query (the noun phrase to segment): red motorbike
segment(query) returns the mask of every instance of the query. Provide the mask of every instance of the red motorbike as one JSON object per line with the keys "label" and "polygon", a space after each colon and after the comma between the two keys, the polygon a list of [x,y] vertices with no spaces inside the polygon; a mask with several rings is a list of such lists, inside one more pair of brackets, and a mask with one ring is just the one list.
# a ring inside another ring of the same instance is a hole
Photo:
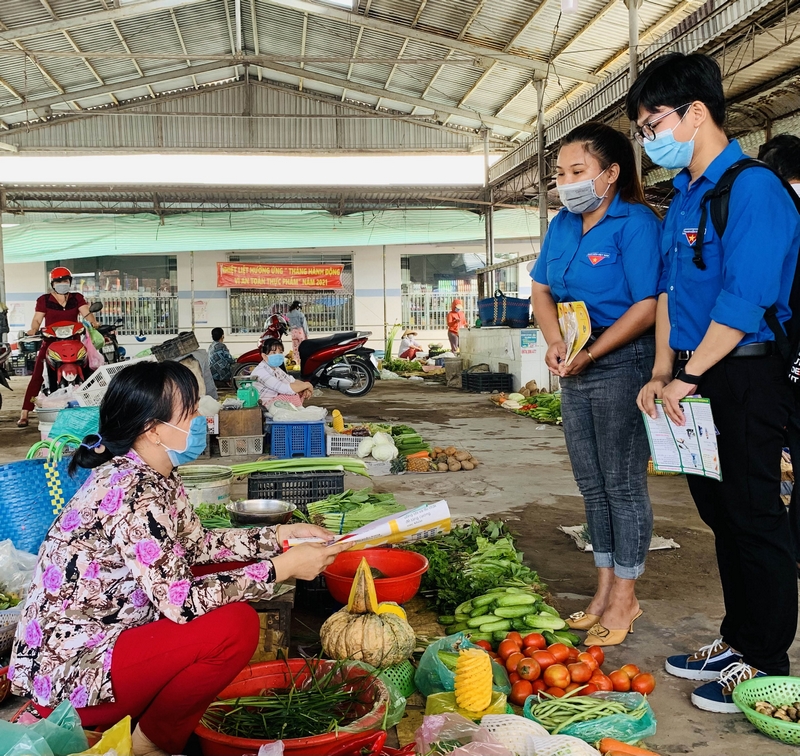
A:
{"label": "red motorbike", "polygon": [[[364,331],[339,333],[326,338],[306,339],[300,343],[299,354],[301,369],[301,379],[314,385],[334,389],[348,396],[357,397],[365,395],[373,388],[377,373],[377,362],[374,356],[374,350],[364,347],[372,332]],[[234,369],[234,376],[241,377],[248,375],[261,361],[260,349],[255,349],[240,356]]]}
{"label": "red motorbike", "polygon": [[79,385],[88,377],[91,371],[88,367],[88,357],[86,348],[82,340],[85,330],[84,326],[79,323],[63,321],[43,328],[42,333],[47,343],[45,359],[50,375],[55,380],[50,384],[51,390],[71,385]]}

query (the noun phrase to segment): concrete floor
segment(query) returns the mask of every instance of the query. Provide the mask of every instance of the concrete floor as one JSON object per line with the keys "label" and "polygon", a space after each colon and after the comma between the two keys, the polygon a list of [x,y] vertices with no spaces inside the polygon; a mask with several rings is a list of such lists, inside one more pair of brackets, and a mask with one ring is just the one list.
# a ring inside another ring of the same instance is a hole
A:
{"label": "concrete floor", "polygon": [[[316,403],[341,410],[347,420],[396,421],[414,425],[433,445],[465,447],[484,463],[475,471],[432,475],[410,475],[375,478],[377,490],[394,492],[402,503],[409,505],[446,498],[455,516],[503,516],[518,534],[520,547],[558,600],[563,615],[584,608],[593,590],[594,572],[591,555],[578,552],[571,541],[556,529],[560,525],[575,525],[585,521],[582,502],[572,478],[561,429],[542,425],[494,407],[485,397],[445,388],[440,385],[384,382],[364,399],[351,400],[327,391]],[[698,517],[683,477],[653,477],[649,479],[657,534],[677,540],[681,549],[651,553],[645,574],[638,583],[638,594],[645,614],[624,644],[607,652],[608,670],[631,662],[656,675],[658,687],[650,699],[658,719],[658,733],[647,744],[663,756],[692,753],[698,756],[780,756],[800,753],[800,748],[783,745],[761,735],[740,715],[714,715],[699,711],[688,702],[694,683],[678,680],[662,672],[666,655],[694,649],[715,639],[723,609],[710,532]],[[3,390],[4,407],[0,413],[0,463],[20,458],[38,436],[34,427],[22,432],[14,427],[24,382],[15,378],[13,395]],[[800,669],[800,657],[796,645],[791,657],[795,671]],[[346,485],[359,488],[367,482],[354,476]]]}

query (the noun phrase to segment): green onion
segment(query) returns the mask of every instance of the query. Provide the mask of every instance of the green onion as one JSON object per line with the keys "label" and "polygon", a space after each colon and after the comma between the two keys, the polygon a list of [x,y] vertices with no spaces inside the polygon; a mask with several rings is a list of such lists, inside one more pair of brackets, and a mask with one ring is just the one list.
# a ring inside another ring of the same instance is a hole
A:
{"label": "green onion", "polygon": [[366,466],[362,459],[347,457],[332,457],[304,458],[264,460],[230,466],[234,476],[244,476],[257,472],[309,472],[342,471],[367,476]]}

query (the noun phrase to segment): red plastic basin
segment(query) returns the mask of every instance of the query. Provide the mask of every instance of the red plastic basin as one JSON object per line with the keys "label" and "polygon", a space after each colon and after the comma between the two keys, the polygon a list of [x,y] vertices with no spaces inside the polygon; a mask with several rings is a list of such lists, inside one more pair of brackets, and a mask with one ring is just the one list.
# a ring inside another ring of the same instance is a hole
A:
{"label": "red plastic basin", "polygon": [[[256,696],[267,690],[288,688],[293,678],[301,680],[309,673],[305,659],[290,659],[286,661],[270,661],[248,665],[218,696],[219,700],[249,696]],[[274,741],[250,739],[230,736],[208,729],[202,723],[197,725],[195,733],[200,740],[201,749],[204,756],[242,756],[246,754],[257,754],[263,744]],[[326,756],[329,751],[350,741],[356,741],[380,730],[378,726],[373,730],[357,733],[331,733],[305,738],[284,739],[284,752],[293,756]],[[351,673],[356,677],[367,673],[357,669]],[[380,716],[378,723],[384,719]]]}
{"label": "red plastic basin", "polygon": [[362,558],[366,558],[369,565],[378,569],[387,577],[374,579],[378,602],[392,601],[401,604],[407,602],[418,592],[422,576],[428,569],[428,558],[414,552],[392,548],[372,548],[363,550],[343,552],[338,555],[333,563],[324,570],[325,581],[329,591],[335,600],[343,604],[347,603],[355,574]]}

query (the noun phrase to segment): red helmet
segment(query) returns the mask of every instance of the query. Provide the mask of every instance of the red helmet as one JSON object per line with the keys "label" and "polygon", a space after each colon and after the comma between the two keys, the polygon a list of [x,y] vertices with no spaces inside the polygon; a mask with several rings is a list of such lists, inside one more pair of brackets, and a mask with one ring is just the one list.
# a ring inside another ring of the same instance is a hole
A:
{"label": "red helmet", "polygon": [[72,273],[68,268],[64,267],[56,267],[51,271],[50,275],[50,279],[51,283],[59,279],[66,278],[72,278]]}

